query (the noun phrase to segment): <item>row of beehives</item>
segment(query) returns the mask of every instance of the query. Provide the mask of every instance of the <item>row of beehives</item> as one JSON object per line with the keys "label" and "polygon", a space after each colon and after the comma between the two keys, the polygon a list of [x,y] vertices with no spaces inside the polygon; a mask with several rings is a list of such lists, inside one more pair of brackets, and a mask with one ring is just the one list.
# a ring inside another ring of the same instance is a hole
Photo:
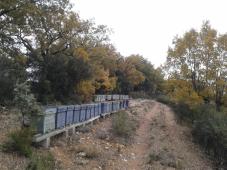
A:
{"label": "row of beehives", "polygon": [[129,100],[120,100],[118,101],[112,101],[97,103],[88,104],[76,105],[64,106],[48,108],[45,109],[45,114],[44,114],[39,117],[37,125],[38,125],[38,133],[44,134],[49,132],[69,126],[73,124],[81,123],[93,118],[97,118],[104,115],[121,110],[121,109],[125,109],[129,107]]}
{"label": "row of beehives", "polygon": [[129,98],[129,96],[127,95],[122,95],[115,94],[111,95],[95,95],[94,97],[94,101],[97,102],[107,101],[122,100],[128,100]]}

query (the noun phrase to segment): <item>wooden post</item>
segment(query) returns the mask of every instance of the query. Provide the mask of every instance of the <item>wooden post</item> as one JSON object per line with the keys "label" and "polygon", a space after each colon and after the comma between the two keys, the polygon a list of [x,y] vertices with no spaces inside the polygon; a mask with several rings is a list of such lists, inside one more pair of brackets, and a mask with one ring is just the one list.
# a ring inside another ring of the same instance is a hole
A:
{"label": "wooden post", "polygon": [[72,130],[72,134],[75,135],[75,127],[73,127]]}
{"label": "wooden post", "polygon": [[65,137],[68,138],[69,136],[68,128],[65,132]]}

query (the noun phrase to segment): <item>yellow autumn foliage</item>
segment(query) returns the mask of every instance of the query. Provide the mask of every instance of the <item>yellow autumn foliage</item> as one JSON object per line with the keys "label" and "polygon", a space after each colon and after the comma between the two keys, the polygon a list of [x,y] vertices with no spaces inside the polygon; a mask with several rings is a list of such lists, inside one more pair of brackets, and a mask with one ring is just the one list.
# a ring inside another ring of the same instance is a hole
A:
{"label": "yellow autumn foliage", "polygon": [[88,61],[89,60],[89,56],[87,52],[86,52],[84,48],[76,48],[73,53],[74,56],[78,58],[85,60],[83,61]]}
{"label": "yellow autumn foliage", "polygon": [[182,102],[190,106],[191,107],[193,107],[202,103],[203,101],[202,97],[197,94],[193,89],[190,83],[184,80],[168,80],[165,85],[165,87],[164,87],[166,92],[175,103],[179,103]]}
{"label": "yellow autumn foliage", "polygon": [[201,90],[199,94],[201,95],[199,96],[201,96],[205,99],[210,100],[214,98],[214,89],[213,91],[211,87],[205,87],[205,88]]}
{"label": "yellow autumn foliage", "polygon": [[104,68],[97,68],[95,71],[95,89],[97,90],[101,89],[106,92],[113,91],[116,86],[117,78],[115,77],[110,77],[109,72],[108,70],[104,70]]}
{"label": "yellow autumn foliage", "polygon": [[86,102],[91,100],[93,95],[95,94],[95,87],[92,82],[93,81],[87,80],[83,80],[85,81],[81,81],[76,87],[76,90],[79,95],[81,96],[83,102]]}

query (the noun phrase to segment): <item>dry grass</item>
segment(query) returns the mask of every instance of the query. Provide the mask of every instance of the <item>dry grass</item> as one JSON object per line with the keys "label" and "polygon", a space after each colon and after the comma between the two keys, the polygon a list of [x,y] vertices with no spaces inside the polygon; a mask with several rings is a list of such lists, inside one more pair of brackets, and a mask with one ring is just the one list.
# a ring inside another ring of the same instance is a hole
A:
{"label": "dry grass", "polygon": [[93,145],[79,144],[79,145],[72,147],[71,150],[72,151],[76,153],[80,153],[83,152],[85,153],[84,157],[91,159],[99,157],[101,152],[100,151],[97,147]]}

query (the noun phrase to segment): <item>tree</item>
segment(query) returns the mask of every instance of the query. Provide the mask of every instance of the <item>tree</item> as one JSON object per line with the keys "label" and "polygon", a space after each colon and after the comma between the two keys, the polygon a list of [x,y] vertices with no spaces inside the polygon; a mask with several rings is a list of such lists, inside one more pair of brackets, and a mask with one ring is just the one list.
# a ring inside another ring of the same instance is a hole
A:
{"label": "tree", "polygon": [[26,121],[26,118],[29,119],[30,122],[29,123],[31,123],[31,120],[35,117],[42,112],[41,109],[41,108],[36,101],[35,97],[34,96],[30,91],[30,87],[28,86],[26,82],[22,83],[17,83],[15,88],[14,90],[15,96],[14,100],[15,106],[19,109],[20,113],[22,116],[22,127],[28,126],[28,121]]}
{"label": "tree", "polygon": [[222,105],[222,98],[226,90],[226,83],[225,79],[226,73],[224,70],[226,70],[226,65],[223,64],[222,55],[226,49],[226,35],[217,35],[217,31],[211,27],[208,21],[205,21],[202,26],[200,32],[197,32],[193,29],[185,33],[183,37],[176,37],[173,42],[173,47],[168,49],[168,55],[166,65],[168,71],[169,77],[173,78],[187,81],[191,81],[192,86],[195,92],[200,96],[202,96],[205,102],[215,101],[217,110],[220,110],[220,106]]}

